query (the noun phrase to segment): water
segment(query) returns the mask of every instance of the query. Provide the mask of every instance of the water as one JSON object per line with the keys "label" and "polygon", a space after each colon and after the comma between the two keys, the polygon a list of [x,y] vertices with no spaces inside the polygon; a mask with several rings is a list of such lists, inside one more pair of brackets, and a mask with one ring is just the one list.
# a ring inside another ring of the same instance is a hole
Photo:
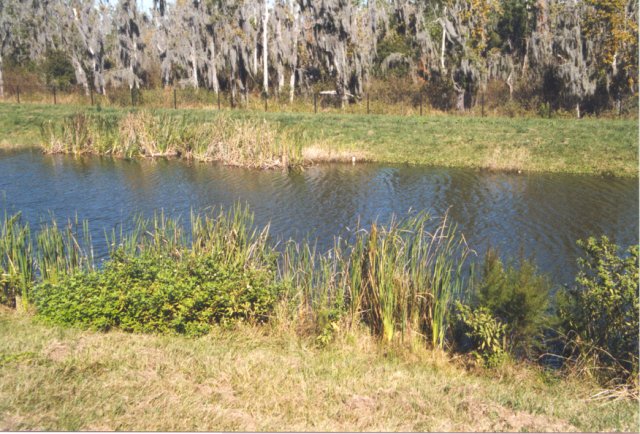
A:
{"label": "water", "polygon": [[22,212],[24,217],[33,224],[49,219],[50,211],[59,220],[76,217],[89,220],[99,253],[105,253],[104,233],[121,224],[128,225],[135,214],[152,215],[154,210],[164,209],[166,214],[187,218],[191,209],[197,211],[218,206],[229,207],[238,201],[249,204],[259,226],[271,222],[271,233],[277,237],[301,239],[308,235],[316,239],[322,251],[332,245],[334,236],[355,225],[359,217],[364,225],[376,220],[381,223],[388,222],[393,214],[404,216],[410,210],[428,210],[433,216],[441,216],[448,210],[450,218],[459,225],[469,244],[481,256],[489,245],[498,248],[503,257],[524,255],[533,257],[541,270],[550,274],[556,284],[572,283],[576,270],[576,259],[580,253],[575,243],[577,239],[605,234],[619,244],[626,246],[638,242],[638,180],[554,174],[499,174],[470,170],[366,164],[353,166],[340,164],[315,166],[298,173],[252,170],[205,163],[190,163],[178,161],[127,161],[104,158],[77,158],[42,155],[35,151],[8,152],[0,152],[0,212]]}

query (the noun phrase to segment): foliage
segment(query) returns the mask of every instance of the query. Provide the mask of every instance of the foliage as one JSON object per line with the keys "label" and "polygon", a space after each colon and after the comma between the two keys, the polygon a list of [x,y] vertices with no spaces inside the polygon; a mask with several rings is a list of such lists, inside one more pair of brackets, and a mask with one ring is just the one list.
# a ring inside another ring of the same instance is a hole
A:
{"label": "foliage", "polygon": [[456,319],[461,323],[464,334],[471,339],[471,344],[473,349],[472,353],[479,359],[483,360],[487,366],[494,367],[500,364],[504,359],[506,355],[505,348],[505,342],[507,325],[496,319],[486,307],[480,307],[473,309],[469,306],[456,301]]}
{"label": "foliage", "polygon": [[0,231],[0,304],[16,307],[20,307],[18,300],[22,299],[22,303],[27,303],[30,295],[30,291],[35,277],[35,272],[32,254],[31,231],[28,223],[23,223],[19,214],[10,217],[5,214]]}
{"label": "foliage", "polygon": [[65,89],[76,83],[75,82],[74,70],[66,52],[59,50],[52,50],[47,52],[42,68],[44,72],[47,85],[54,86],[59,89]]}
{"label": "foliage", "polygon": [[254,270],[226,264],[212,256],[198,256],[178,260],[153,254],[131,258],[119,252],[100,272],[84,273],[68,276],[56,284],[48,283],[36,287],[34,299],[39,315],[56,323],[87,326],[100,330],[116,328],[131,332],[148,333],[175,333],[191,335],[198,335],[208,332],[210,325],[217,323],[228,324],[238,321],[262,322],[267,320],[277,295],[278,288],[272,282],[270,273],[266,270]]}
{"label": "foliage", "polygon": [[496,251],[490,249],[485,256],[480,283],[474,289],[473,297],[474,305],[484,309],[505,325],[506,348],[513,352],[526,354],[530,352],[541,339],[544,329],[551,325],[551,319],[548,313],[551,287],[550,281],[546,276],[537,274],[536,266],[529,260],[522,260],[518,269],[512,263],[505,268]]}
{"label": "foliage", "polygon": [[618,246],[611,242],[605,235],[598,239],[592,237],[584,241],[577,242],[584,252],[584,256],[578,260],[579,270],[574,287],[566,291],[560,309],[561,320],[575,356],[591,361],[605,379],[614,380],[636,381],[638,373],[639,287],[638,245],[630,246],[624,255],[620,255]]}

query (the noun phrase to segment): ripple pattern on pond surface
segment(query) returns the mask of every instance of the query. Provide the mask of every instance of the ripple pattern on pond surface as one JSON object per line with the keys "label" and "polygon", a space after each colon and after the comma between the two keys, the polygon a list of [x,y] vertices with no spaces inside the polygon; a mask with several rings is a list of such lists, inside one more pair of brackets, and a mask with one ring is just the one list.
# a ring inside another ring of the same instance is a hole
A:
{"label": "ripple pattern on pond surface", "polygon": [[314,166],[301,172],[261,171],[210,164],[158,160],[130,161],[105,158],[74,158],[23,152],[0,152],[0,211],[20,212],[34,224],[47,219],[50,211],[61,221],[76,216],[89,220],[97,248],[105,252],[104,232],[124,223],[125,231],[133,216],[140,213],[150,216],[155,209],[188,220],[190,210],[199,211],[221,206],[229,207],[238,202],[250,204],[259,226],[271,222],[272,234],[279,237],[301,239],[308,235],[317,239],[320,250],[331,248],[333,237],[353,227],[359,219],[367,226],[374,221],[387,223],[393,214],[404,216],[410,210],[427,210],[438,218],[448,211],[452,221],[458,224],[471,246],[481,255],[489,245],[497,247],[503,256],[534,256],[540,268],[550,273],[557,283],[568,283],[573,279],[578,249],[574,241],[592,235],[605,234],[624,246],[638,242],[638,180],[554,174],[519,175],[452,169],[364,164],[354,166],[345,164]]}

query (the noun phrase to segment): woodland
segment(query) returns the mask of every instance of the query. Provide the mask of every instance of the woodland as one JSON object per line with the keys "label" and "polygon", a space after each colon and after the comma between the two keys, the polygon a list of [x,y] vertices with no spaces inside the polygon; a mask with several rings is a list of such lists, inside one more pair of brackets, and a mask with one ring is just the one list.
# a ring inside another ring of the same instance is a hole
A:
{"label": "woodland", "polygon": [[392,102],[404,94],[421,92],[435,109],[464,111],[477,104],[481,95],[534,111],[566,110],[580,117],[582,113],[621,112],[623,105],[627,110],[637,108],[638,82],[638,2],[631,0],[175,0],[155,0],[147,11],[133,0],[0,0],[0,100],[14,87],[27,84],[62,89],[74,86],[82,92],[104,94],[115,88],[154,89],[165,87],[203,89],[228,93],[233,101],[241,101],[252,95],[290,99],[320,91],[334,95],[338,107],[362,99],[365,93],[373,92]]}

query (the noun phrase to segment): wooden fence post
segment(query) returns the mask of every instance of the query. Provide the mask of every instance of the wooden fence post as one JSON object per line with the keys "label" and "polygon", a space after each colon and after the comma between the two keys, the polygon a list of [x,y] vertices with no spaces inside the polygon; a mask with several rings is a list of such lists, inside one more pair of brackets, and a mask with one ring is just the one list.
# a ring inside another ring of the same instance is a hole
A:
{"label": "wooden fence post", "polygon": [[94,101],[93,86],[91,86],[90,89],[90,98],[91,106],[95,105],[94,104]]}
{"label": "wooden fence post", "polygon": [[57,103],[56,91],[56,87],[54,84],[53,89],[53,100],[55,106]]}
{"label": "wooden fence post", "polygon": [[481,95],[481,116],[484,117],[485,115],[484,106],[485,108],[485,95],[484,90]]}
{"label": "wooden fence post", "polygon": [[314,93],[314,113],[318,114],[317,113],[317,93]]}
{"label": "wooden fence post", "polygon": [[177,109],[177,91],[175,87],[174,86],[173,93],[173,101],[174,109]]}
{"label": "wooden fence post", "polygon": [[370,114],[370,95],[368,91],[367,94],[367,114]]}

